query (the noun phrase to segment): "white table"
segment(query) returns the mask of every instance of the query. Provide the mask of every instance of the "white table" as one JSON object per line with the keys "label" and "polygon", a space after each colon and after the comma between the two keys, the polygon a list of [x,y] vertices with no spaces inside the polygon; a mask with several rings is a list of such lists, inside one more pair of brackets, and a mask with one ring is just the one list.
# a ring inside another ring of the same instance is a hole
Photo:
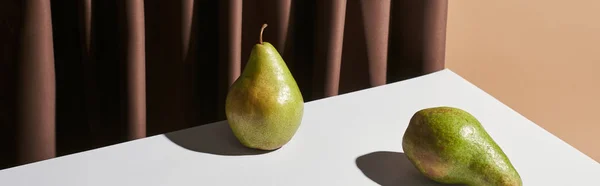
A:
{"label": "white table", "polygon": [[159,135],[71,155],[12,168],[0,171],[0,186],[111,186],[115,185],[166,186],[243,185],[276,185],[280,186],[337,185],[439,185],[421,176],[406,158],[401,147],[402,137],[411,116],[420,109],[438,106],[451,106],[461,108],[471,113],[480,120],[488,132],[502,148],[520,174],[525,186],[600,186],[600,164],[527,119],[448,69],[431,74],[400,82],[306,103],[303,121],[295,137],[285,146],[278,150],[267,153],[256,152],[240,146],[224,121],[163,135]]}

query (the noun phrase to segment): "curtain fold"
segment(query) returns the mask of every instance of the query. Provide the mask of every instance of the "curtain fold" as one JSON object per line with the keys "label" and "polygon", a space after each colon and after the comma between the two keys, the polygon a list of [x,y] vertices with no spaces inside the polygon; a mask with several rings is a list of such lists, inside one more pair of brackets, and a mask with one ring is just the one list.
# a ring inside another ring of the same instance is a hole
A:
{"label": "curtain fold", "polygon": [[242,50],[242,19],[244,11],[243,10],[243,4],[242,0],[229,0],[228,8],[229,18],[227,22],[228,30],[227,34],[228,38],[228,45],[229,47],[227,51],[229,52],[228,67],[228,85],[231,85],[237,78],[241,72]]}
{"label": "curtain fold", "polygon": [[423,61],[423,73],[429,73],[437,71],[443,68],[445,51],[446,31],[447,13],[448,5],[448,1],[440,1],[430,0],[428,1],[423,1],[425,5],[424,6],[423,13],[424,17],[423,21],[424,27],[423,31],[425,35],[423,38],[424,40],[424,54],[422,55]]}
{"label": "curtain fold", "polygon": [[263,39],[276,47],[289,67],[301,90],[306,102],[394,82],[430,73],[444,68],[447,0],[412,1],[408,0],[258,0],[254,1],[228,0],[221,1],[203,0],[146,1],[142,0],[70,0],[60,1],[38,0],[7,0],[0,3],[0,147],[9,153],[0,154],[0,168],[4,168],[186,128],[225,119],[224,106],[228,88],[242,72],[253,46],[258,42],[260,28],[264,22],[269,25],[264,32]]}
{"label": "curtain fold", "polygon": [[314,84],[315,88],[314,96],[323,97],[333,96],[338,94],[342,54],[344,31],[346,12],[346,0],[332,0],[330,1],[318,1],[317,9],[316,32],[316,58],[315,60],[317,64],[315,71],[317,71]]}
{"label": "curtain fold", "polygon": [[18,124],[17,141],[19,142],[18,149],[18,161],[26,163],[42,160],[48,157],[52,157],[56,155],[55,142],[55,88],[55,80],[54,57],[52,33],[51,10],[49,0],[29,0],[24,2],[24,15],[20,53],[20,58],[18,66],[18,83],[17,106]]}
{"label": "curtain fold", "polygon": [[369,82],[370,86],[378,86],[386,84],[387,55],[388,49],[389,25],[391,0],[380,0],[376,1],[368,0],[361,0],[360,3],[361,11],[363,15],[365,38],[365,47],[367,54],[369,74]]}
{"label": "curtain fold", "polygon": [[144,6],[143,0],[129,0],[125,1],[127,17],[126,15],[127,49],[126,53],[127,57],[127,92],[128,118],[127,122],[128,126],[128,139],[131,140],[146,137],[146,101],[145,48]]}

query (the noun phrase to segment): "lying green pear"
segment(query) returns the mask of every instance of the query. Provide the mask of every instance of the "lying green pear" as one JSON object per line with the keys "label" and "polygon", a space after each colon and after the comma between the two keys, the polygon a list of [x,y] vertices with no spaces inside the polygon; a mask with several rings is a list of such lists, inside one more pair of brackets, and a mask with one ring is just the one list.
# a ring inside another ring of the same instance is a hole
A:
{"label": "lying green pear", "polygon": [[478,120],[468,112],[457,108],[447,107],[436,107],[420,110],[414,114],[404,135],[402,144],[404,152],[413,165],[425,176],[440,183],[451,184],[464,184],[474,186],[522,186],[522,179],[502,150],[484,129]]}
{"label": "lying green pear", "polygon": [[274,150],[279,148],[288,143],[295,134],[301,123],[304,105],[303,97],[295,80],[282,58],[274,46],[267,42],[262,42],[262,34],[267,25],[265,23],[260,31],[259,43],[254,45],[247,63],[241,75],[230,87],[226,100],[225,112],[229,125],[237,139],[246,147],[263,150]]}

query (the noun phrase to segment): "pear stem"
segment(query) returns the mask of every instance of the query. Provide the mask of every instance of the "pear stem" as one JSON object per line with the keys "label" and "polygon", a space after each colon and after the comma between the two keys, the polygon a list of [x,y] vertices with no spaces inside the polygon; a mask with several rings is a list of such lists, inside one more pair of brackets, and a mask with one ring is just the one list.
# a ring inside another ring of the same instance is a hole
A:
{"label": "pear stem", "polygon": [[259,41],[260,44],[263,44],[263,38],[262,40],[263,36],[262,38],[263,34],[264,29],[268,26],[265,22],[265,24],[263,24],[260,32]]}

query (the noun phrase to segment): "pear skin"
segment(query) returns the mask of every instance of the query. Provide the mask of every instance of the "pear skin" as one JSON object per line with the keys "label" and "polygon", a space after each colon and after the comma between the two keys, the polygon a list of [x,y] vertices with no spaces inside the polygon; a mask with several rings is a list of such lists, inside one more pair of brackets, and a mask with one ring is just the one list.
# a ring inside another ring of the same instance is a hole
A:
{"label": "pear skin", "polygon": [[415,113],[411,119],[403,138],[403,150],[413,165],[425,176],[437,182],[448,184],[464,184],[474,186],[522,186],[522,180],[504,152],[489,135],[477,119],[469,113],[461,109],[450,107],[435,107],[421,110]]}
{"label": "pear skin", "polygon": [[268,25],[264,24],[261,30],[260,42],[253,46],[249,59],[242,73],[230,87],[226,100],[225,111],[229,125],[237,139],[246,147],[263,150],[274,150],[279,148],[288,143],[295,134],[301,123],[303,115],[304,101],[302,95],[296,82],[281,56],[273,45],[267,42],[262,42],[262,35],[264,28]]}

